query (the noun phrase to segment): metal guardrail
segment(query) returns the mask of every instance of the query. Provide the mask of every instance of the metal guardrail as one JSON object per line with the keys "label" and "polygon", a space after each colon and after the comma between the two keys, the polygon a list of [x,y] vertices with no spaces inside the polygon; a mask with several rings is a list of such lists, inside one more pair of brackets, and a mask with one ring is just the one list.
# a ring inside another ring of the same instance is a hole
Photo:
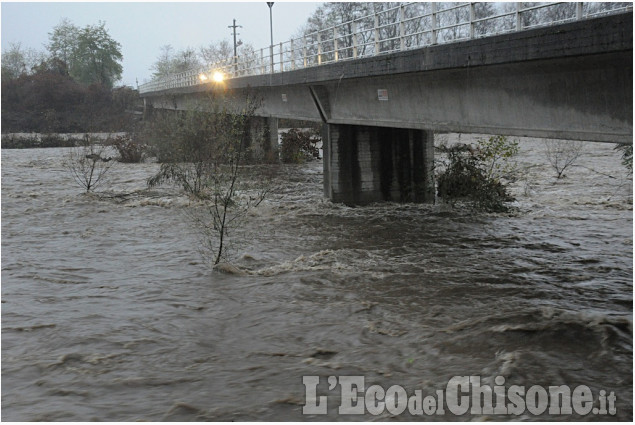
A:
{"label": "metal guardrail", "polygon": [[512,10],[499,12],[488,3],[426,3],[414,2],[404,4],[327,28],[272,46],[266,47],[247,57],[233,57],[209,66],[195,68],[146,83],[139,86],[140,94],[174,88],[193,86],[207,83],[220,73],[224,80],[237,77],[284,72],[342,61],[356,59],[439,44],[444,44],[591,18],[598,16],[632,11],[632,3],[596,3],[584,2],[516,3]]}

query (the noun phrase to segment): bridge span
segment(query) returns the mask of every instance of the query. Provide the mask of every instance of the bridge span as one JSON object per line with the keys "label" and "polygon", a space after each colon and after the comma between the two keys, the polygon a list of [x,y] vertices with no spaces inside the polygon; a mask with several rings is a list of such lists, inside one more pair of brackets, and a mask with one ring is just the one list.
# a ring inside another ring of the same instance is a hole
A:
{"label": "bridge span", "polygon": [[201,108],[211,97],[224,93],[239,108],[247,93],[262,101],[255,114],[263,118],[256,126],[277,128],[277,117],[323,122],[325,194],[334,201],[353,203],[393,200],[426,202],[434,199],[433,160],[433,132],[483,133],[632,144],[633,88],[632,11],[623,13],[448,44],[436,44],[414,49],[281,72],[231,78],[219,83],[201,83],[194,78],[179,86],[148,85],[141,93],[148,107],[171,109]]}

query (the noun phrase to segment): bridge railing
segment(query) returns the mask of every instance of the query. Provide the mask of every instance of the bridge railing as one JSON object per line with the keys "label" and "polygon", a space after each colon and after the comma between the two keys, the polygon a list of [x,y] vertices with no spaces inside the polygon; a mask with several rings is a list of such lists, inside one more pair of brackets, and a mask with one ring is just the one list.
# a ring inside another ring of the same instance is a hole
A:
{"label": "bridge railing", "polygon": [[139,88],[140,93],[204,84],[214,79],[214,73],[222,73],[224,79],[246,76],[276,73],[418,48],[431,45],[450,43],[568,22],[604,15],[632,11],[632,2],[590,2],[508,3],[495,6],[491,3],[427,3],[405,3],[342,23],[331,27],[323,28],[294,39],[260,49],[256,54],[229,58],[214,64],[177,73],[143,84]]}

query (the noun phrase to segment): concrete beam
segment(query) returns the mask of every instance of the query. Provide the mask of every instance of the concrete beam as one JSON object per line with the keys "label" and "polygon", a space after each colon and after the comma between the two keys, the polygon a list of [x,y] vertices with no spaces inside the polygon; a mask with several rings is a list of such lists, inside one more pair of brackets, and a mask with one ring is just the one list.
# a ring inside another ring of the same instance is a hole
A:
{"label": "concrete beam", "polygon": [[203,92],[207,95],[223,92],[234,99],[236,110],[240,110],[240,101],[248,92],[262,102],[255,114],[336,124],[429,130],[443,132],[478,133],[624,143],[632,144],[633,86],[632,13],[628,13],[505,35],[425,48],[277,74],[231,79],[224,87],[202,85],[144,95],[156,107],[184,109]]}
{"label": "concrete beam", "polygon": [[[251,89],[259,87],[268,87],[333,83],[353,79],[443,70],[458,68],[466,68],[569,57],[587,56],[624,51],[633,51],[633,12],[590,19],[470,40],[445,44],[441,44],[354,60],[346,60],[319,66],[278,73],[234,78],[226,82],[226,87],[233,89]],[[148,97],[172,93],[190,93],[210,90],[214,84],[179,88],[145,94],[141,96]]]}

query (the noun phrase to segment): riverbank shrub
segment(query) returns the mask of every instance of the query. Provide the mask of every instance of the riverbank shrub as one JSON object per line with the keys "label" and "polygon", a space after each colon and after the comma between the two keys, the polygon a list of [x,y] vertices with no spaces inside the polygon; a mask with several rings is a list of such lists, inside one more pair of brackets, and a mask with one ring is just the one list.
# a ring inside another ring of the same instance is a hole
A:
{"label": "riverbank shrub", "polygon": [[518,142],[510,140],[503,136],[493,136],[488,139],[479,140],[476,147],[465,144],[459,144],[449,147],[441,147],[442,152],[446,153],[447,159],[437,177],[437,192],[439,197],[446,201],[454,202],[460,199],[468,200],[479,210],[491,212],[505,212],[509,210],[508,203],[514,200],[503,181],[509,179],[515,171],[515,163],[510,160],[518,153]]}
{"label": "riverbank shrub", "polygon": [[112,146],[116,149],[119,154],[119,162],[128,163],[138,163],[143,161],[145,157],[147,146],[128,135],[123,136],[116,136],[111,142]]}
{"label": "riverbank shrub", "polygon": [[282,163],[303,163],[310,160],[316,159],[320,159],[319,152],[317,145],[321,139],[318,132],[314,129],[306,130],[302,130],[297,128],[293,128],[281,134],[281,146],[280,151]]}

